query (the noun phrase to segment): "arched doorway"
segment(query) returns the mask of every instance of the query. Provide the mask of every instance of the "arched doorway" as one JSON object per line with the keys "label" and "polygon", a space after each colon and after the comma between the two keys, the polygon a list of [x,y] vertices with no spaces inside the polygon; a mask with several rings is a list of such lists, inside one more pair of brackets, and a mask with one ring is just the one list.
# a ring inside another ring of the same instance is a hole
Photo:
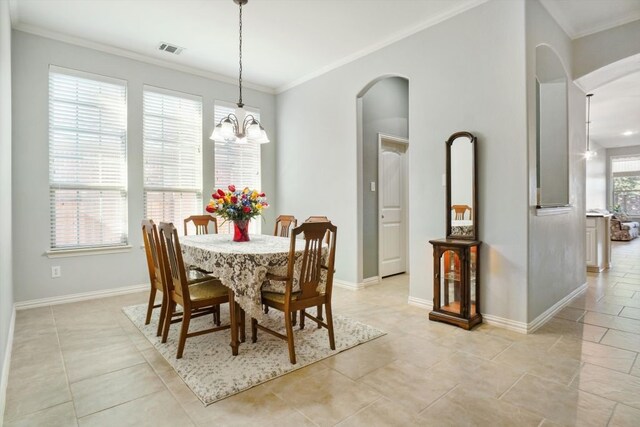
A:
{"label": "arched doorway", "polygon": [[409,113],[408,90],[408,79],[402,76],[386,75],[378,78],[366,85],[357,96],[358,144],[358,217],[359,257],[358,282],[364,286],[377,283],[385,275],[408,272],[408,233],[409,229],[408,216],[408,163],[405,158],[409,155],[408,144],[409,133],[408,122]]}

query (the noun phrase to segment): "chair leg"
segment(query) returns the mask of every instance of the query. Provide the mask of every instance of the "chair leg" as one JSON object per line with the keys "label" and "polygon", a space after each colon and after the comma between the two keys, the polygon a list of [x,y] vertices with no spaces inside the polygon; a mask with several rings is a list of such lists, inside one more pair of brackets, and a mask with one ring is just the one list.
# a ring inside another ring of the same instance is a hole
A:
{"label": "chair leg", "polygon": [[221,324],[220,305],[216,305],[214,308],[214,323],[216,326],[220,326]]}
{"label": "chair leg", "polygon": [[268,314],[269,310],[269,308],[265,303],[264,308],[264,313],[267,314]]}
{"label": "chair leg", "polygon": [[285,322],[287,337],[290,360],[291,364],[296,364],[295,350],[294,345],[293,327],[292,320],[292,314],[296,312],[290,313],[285,313]]}
{"label": "chair leg", "polygon": [[257,341],[257,325],[258,323],[256,319],[252,317],[251,322],[251,341],[252,343],[256,343]]}
{"label": "chair leg", "polygon": [[[322,304],[321,304],[317,306],[317,318],[322,321],[323,319],[323,317]],[[320,329],[321,327],[321,326],[318,322],[317,328]]]}
{"label": "chair leg", "polygon": [[333,324],[331,304],[331,302],[326,302],[325,306],[326,316],[327,320],[326,321],[328,328],[329,337],[330,345],[331,350],[335,350],[335,342]]}
{"label": "chair leg", "polygon": [[290,315],[292,325],[295,326],[297,323],[297,313],[298,312],[294,311],[292,312],[291,313],[291,317]]}
{"label": "chair leg", "polygon": [[156,289],[156,288],[152,286],[150,291],[148,305],[147,313],[146,314],[145,325],[147,325],[150,323],[153,307],[155,303]]}
{"label": "chair leg", "polygon": [[156,336],[161,336],[165,321],[167,313],[166,314],[168,302],[166,294],[163,291],[162,297],[162,301],[160,309],[160,315],[158,323],[157,331]]}
{"label": "chair leg", "polygon": [[165,313],[165,319],[164,323],[161,343],[166,343],[168,337],[169,329],[171,322],[172,316],[175,310],[176,304],[174,301],[168,301],[167,306]]}
{"label": "chair leg", "polygon": [[190,310],[187,310],[185,306],[183,312],[184,312],[183,317],[181,330],[176,358],[178,359],[182,358],[185,345],[190,321],[191,314]]}
{"label": "chair leg", "polygon": [[240,332],[239,330],[240,342],[244,343],[246,340],[246,330],[245,326],[246,318],[245,311],[241,308],[238,305],[239,314],[240,312],[239,324]]}
{"label": "chair leg", "polygon": [[305,325],[305,310],[303,309],[301,310],[300,311],[300,328],[301,330],[304,329]]}

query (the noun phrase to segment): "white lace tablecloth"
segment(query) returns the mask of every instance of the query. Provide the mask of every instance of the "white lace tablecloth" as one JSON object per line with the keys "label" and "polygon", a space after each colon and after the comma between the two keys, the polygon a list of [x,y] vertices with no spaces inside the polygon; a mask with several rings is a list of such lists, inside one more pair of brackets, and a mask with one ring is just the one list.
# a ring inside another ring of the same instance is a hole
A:
{"label": "white lace tablecloth", "polygon": [[[261,305],[261,289],[267,273],[284,276],[287,272],[287,266],[290,243],[290,238],[262,235],[250,235],[250,242],[232,242],[232,235],[212,234],[203,235],[185,236],[180,239],[184,262],[205,270],[221,280],[222,284],[234,291],[236,301],[250,317],[262,319],[264,315]],[[304,251],[305,241],[299,239],[296,243],[296,254],[301,256]]]}

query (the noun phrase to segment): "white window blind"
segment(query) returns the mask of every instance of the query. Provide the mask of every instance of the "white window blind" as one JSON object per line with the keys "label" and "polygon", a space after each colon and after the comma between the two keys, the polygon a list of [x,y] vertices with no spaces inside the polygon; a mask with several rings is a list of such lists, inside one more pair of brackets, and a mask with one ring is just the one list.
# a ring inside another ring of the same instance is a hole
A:
{"label": "white window blind", "polygon": [[[228,185],[232,184],[241,189],[247,187],[261,191],[261,165],[260,144],[248,142],[243,144],[221,142],[215,141],[215,188],[227,189]],[[236,106],[229,103],[215,102],[215,125],[228,115],[235,112]],[[260,233],[262,219],[258,217],[250,222],[250,233]],[[260,110],[245,107],[246,111],[260,121]],[[226,223],[219,229],[219,233],[230,233],[232,229],[230,223]]]}
{"label": "white window blind", "polygon": [[640,175],[640,156],[632,156],[628,157],[612,158],[612,172],[614,176],[635,176]]}
{"label": "white window blind", "polygon": [[173,222],[181,233],[183,229],[180,225],[185,217],[202,213],[202,103],[200,97],[144,86],[143,113],[144,199],[146,217],[158,222]]}
{"label": "white window blind", "polygon": [[127,103],[126,82],[51,66],[49,72],[49,171],[51,226],[51,250],[127,245]]}

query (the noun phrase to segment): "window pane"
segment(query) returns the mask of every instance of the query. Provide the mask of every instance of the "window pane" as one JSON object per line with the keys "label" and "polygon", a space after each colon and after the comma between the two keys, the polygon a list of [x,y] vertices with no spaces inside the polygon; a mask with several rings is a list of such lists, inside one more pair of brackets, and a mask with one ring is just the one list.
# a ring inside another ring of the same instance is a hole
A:
{"label": "window pane", "polygon": [[145,202],[145,216],[157,222],[173,222],[179,230],[183,230],[179,225],[187,216],[202,213],[202,103],[200,98],[146,86],[144,91],[143,118],[143,143]]}
{"label": "window pane", "polygon": [[126,112],[127,105],[125,84],[70,70],[66,72],[56,67],[51,69],[49,75],[49,169],[52,249],[122,245],[127,244],[127,168],[126,145],[127,141]]}
{"label": "window pane", "polygon": [[[261,160],[260,144],[248,142],[244,144],[221,142],[215,141],[215,188],[227,189],[228,185],[232,184],[239,188],[247,187],[261,191],[261,170],[260,166]],[[215,120],[216,124],[228,115],[234,113],[235,105],[216,102],[215,107]],[[258,217],[252,220],[250,224],[250,233],[260,233],[262,218]],[[227,222],[219,228],[219,233],[229,233],[233,232],[232,224]],[[252,115],[260,122],[260,114],[258,110],[245,107],[247,113]]]}
{"label": "window pane", "polygon": [[623,157],[616,157],[612,159],[613,189],[613,205],[618,205],[622,211],[632,216],[640,216],[640,156],[627,156]]}

